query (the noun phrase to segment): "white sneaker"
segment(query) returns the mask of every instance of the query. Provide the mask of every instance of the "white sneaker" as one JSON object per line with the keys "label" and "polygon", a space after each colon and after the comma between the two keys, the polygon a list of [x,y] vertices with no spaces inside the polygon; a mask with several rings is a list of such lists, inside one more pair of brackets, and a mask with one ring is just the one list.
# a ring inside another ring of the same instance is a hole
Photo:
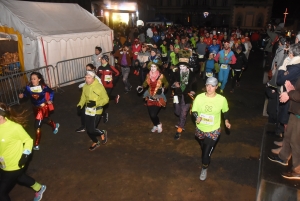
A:
{"label": "white sneaker", "polygon": [[161,133],[163,129],[162,128],[162,124],[160,123],[157,127],[157,132],[160,133]]}
{"label": "white sneaker", "polygon": [[203,167],[200,174],[200,177],[199,177],[201,181],[204,181],[206,179],[207,175],[207,169],[203,169]]}
{"label": "white sneaker", "polygon": [[158,128],[157,126],[153,126],[153,129],[152,127],[151,132],[155,132],[159,129]]}

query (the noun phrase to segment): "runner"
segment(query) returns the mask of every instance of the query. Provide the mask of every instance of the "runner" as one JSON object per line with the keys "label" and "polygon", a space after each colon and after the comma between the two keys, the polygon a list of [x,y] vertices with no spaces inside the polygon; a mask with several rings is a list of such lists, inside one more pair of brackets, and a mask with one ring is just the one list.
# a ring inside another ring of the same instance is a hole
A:
{"label": "runner", "polygon": [[91,71],[87,71],[85,78],[86,83],[83,87],[82,95],[81,96],[80,101],[77,106],[77,113],[81,116],[82,108],[85,107],[85,122],[87,133],[90,138],[93,142],[93,143],[89,149],[91,152],[100,146],[100,141],[96,138],[101,135],[102,145],[107,143],[107,130],[100,130],[96,128],[103,110],[103,106],[107,104],[109,100],[106,92],[104,87],[99,82],[95,81],[96,74]]}
{"label": "runner", "polygon": [[162,128],[162,124],[159,119],[158,114],[161,108],[166,106],[166,102],[167,102],[166,98],[164,94],[164,89],[167,89],[169,85],[165,77],[159,70],[162,63],[160,60],[154,60],[151,62],[149,62],[148,67],[150,71],[145,80],[142,86],[138,86],[137,89],[138,93],[142,93],[145,88],[148,87],[143,96],[145,98],[150,118],[154,126],[151,130],[151,132],[156,132],[161,133],[163,129]]}
{"label": "runner", "polygon": [[21,99],[25,97],[30,98],[31,101],[34,107],[33,106],[33,111],[35,116],[35,120],[34,127],[36,131],[36,137],[33,149],[35,150],[39,150],[39,146],[41,137],[41,127],[43,123],[45,123],[52,127],[53,134],[57,134],[59,126],[60,126],[59,123],[55,123],[53,120],[49,119],[49,113],[54,110],[53,101],[54,95],[54,91],[45,84],[43,76],[38,72],[32,72],[30,76],[31,81],[25,88],[24,92],[20,94],[19,95],[20,100]]}
{"label": "runner", "polygon": [[36,191],[36,194],[33,201],[40,201],[46,189],[46,185],[42,185],[26,174],[24,166],[26,165],[33,146],[33,141],[29,135],[26,132],[23,127],[27,122],[24,112],[17,113],[9,107],[3,103],[0,103],[0,136],[1,140],[0,153],[0,201],[10,201],[9,193],[18,182],[19,182],[26,186],[31,188]]}
{"label": "runner", "polygon": [[228,104],[226,98],[216,93],[216,89],[218,88],[218,80],[213,77],[209,77],[206,82],[206,92],[200,94],[195,98],[192,109],[192,113],[196,120],[196,128],[195,135],[199,140],[201,146],[202,152],[202,168],[200,176],[200,180],[205,180],[207,176],[207,169],[210,163],[210,159],[212,152],[215,147],[219,137],[221,133],[221,111],[224,113],[225,125],[229,130],[232,126],[229,122],[229,118],[228,111],[229,111]]}
{"label": "runner", "polygon": [[100,46],[96,46],[95,49],[95,53],[96,54],[92,55],[92,61],[91,63],[97,68],[101,65],[102,49]]}

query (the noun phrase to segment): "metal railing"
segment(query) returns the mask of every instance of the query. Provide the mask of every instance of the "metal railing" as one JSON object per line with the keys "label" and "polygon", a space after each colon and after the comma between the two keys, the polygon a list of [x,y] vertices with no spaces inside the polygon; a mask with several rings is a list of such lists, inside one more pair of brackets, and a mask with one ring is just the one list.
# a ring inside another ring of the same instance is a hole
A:
{"label": "metal railing", "polygon": [[[33,72],[38,72],[42,74],[44,78],[46,84],[51,88],[56,90],[64,86],[76,83],[76,82],[83,81],[86,71],[86,65],[92,61],[92,55],[87,56],[58,62],[55,67],[51,65],[42,67],[36,68],[22,72],[20,72],[20,69],[17,63],[9,66],[5,66],[0,69],[2,73],[0,77],[0,101],[5,103],[11,105],[19,104],[19,100],[18,95],[23,92],[24,88],[30,81],[30,74]],[[110,52],[107,52],[102,54],[109,56]]]}
{"label": "metal railing", "polygon": [[48,66],[37,68],[22,72],[19,72],[0,77],[0,101],[5,103],[8,105],[12,105],[19,104],[19,99],[18,95],[24,91],[25,86],[29,83],[30,79],[30,74],[33,72],[38,72],[42,74],[47,85],[52,88],[55,88],[57,79],[56,80],[55,73],[55,69],[52,65]]}

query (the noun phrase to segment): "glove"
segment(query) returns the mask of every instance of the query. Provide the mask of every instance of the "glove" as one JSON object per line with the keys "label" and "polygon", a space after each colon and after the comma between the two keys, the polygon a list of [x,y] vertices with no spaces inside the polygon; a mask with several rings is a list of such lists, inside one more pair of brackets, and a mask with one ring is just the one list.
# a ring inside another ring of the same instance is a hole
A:
{"label": "glove", "polygon": [[77,106],[77,115],[80,116],[81,116],[82,110],[80,106]]}
{"label": "glove", "polygon": [[136,89],[138,93],[142,93],[143,91],[143,87],[142,86],[138,86]]}
{"label": "glove", "polygon": [[198,114],[198,112],[192,112],[192,114],[197,120]]}
{"label": "glove", "polygon": [[87,103],[87,107],[91,107],[89,108],[96,106],[96,102],[94,101],[90,101]]}
{"label": "glove", "polygon": [[18,163],[18,166],[21,168],[25,165],[28,159],[29,158],[27,154],[22,154],[22,155]]}

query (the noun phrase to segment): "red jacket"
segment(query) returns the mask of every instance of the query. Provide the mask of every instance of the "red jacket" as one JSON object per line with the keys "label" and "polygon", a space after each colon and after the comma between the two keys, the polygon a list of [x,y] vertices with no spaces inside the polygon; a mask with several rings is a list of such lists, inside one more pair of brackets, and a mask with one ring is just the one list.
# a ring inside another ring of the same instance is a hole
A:
{"label": "red jacket", "polygon": [[105,88],[113,88],[113,77],[119,75],[119,71],[114,67],[107,64],[105,67],[101,66],[98,67],[97,71],[97,75],[101,80],[102,83]]}
{"label": "red jacket", "polygon": [[141,50],[141,44],[136,44],[138,45],[134,44],[132,45],[133,59],[134,60],[136,60],[138,55],[138,52],[142,51]]}

